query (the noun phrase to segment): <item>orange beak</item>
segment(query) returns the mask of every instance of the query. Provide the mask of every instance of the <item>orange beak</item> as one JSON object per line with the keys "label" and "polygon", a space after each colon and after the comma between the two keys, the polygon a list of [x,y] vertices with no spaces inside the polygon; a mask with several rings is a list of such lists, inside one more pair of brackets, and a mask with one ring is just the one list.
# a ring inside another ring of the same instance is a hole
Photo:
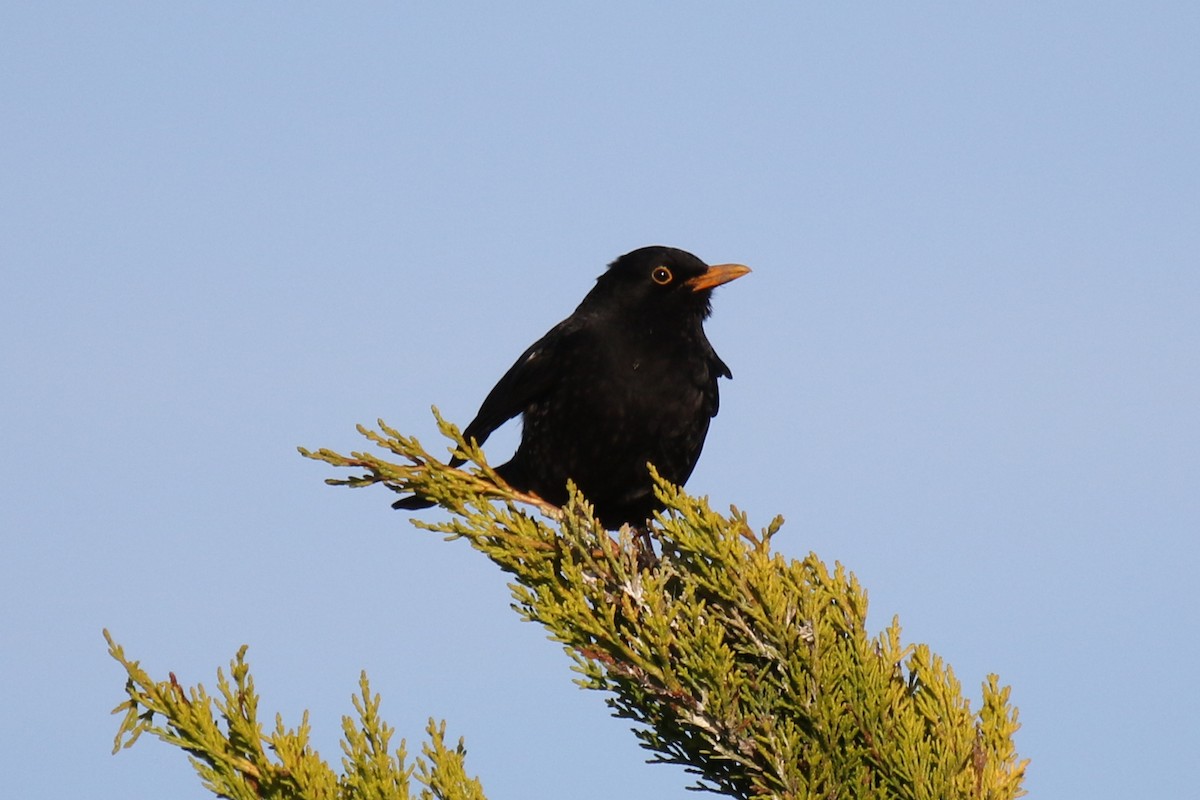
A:
{"label": "orange beak", "polygon": [[696,292],[713,288],[731,281],[750,272],[750,268],[740,264],[723,264],[709,266],[705,272],[684,282],[692,291]]}

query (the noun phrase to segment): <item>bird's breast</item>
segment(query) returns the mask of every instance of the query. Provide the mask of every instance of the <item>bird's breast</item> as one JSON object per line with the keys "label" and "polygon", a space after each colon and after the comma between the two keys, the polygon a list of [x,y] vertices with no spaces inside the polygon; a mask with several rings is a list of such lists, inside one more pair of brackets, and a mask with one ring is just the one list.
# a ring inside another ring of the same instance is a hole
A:
{"label": "bird's breast", "polygon": [[579,347],[560,360],[552,387],[524,409],[522,441],[514,460],[529,488],[545,497],[562,499],[561,488],[569,477],[599,506],[631,502],[650,503],[653,496],[645,465],[652,462],[667,479],[682,484],[692,471],[707,433],[714,401],[711,368],[704,355],[662,347],[640,348],[612,336],[598,347]]}
{"label": "bird's breast", "polygon": [[599,432],[619,440],[636,439],[660,435],[664,428],[705,414],[705,388],[709,379],[703,363],[695,359],[663,357],[652,354],[633,355],[613,352],[577,362],[573,375],[563,377],[549,402],[565,412],[565,417],[577,429]]}

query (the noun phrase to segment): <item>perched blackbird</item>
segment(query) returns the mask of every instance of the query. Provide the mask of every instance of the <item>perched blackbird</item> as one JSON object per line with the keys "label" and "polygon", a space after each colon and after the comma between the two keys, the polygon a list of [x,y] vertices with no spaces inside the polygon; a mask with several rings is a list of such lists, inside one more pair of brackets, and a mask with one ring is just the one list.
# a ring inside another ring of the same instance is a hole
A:
{"label": "perched blackbird", "polygon": [[[463,431],[465,438],[483,443],[494,430],[517,414],[523,414],[522,438],[513,458],[496,470],[512,486],[560,506],[567,500],[566,485],[570,477],[593,505],[600,522],[612,530],[626,522],[639,527],[662,505],[655,498],[646,463],[652,463],[664,478],[681,486],[695,468],[712,418],[718,411],[718,376],[733,377],[707,340],[702,323],[711,312],[711,290],[751,271],[739,264],[709,266],[687,251],[651,245],[615,259],[574,312],[526,350],[486,397],[473,421]],[[394,502],[395,509],[427,508],[432,502],[417,495]]]}

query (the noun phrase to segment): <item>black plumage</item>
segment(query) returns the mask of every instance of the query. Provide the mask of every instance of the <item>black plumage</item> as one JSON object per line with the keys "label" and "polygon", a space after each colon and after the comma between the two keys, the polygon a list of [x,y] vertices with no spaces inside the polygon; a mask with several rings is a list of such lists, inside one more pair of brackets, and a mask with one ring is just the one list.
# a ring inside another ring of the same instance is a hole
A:
{"label": "black plumage", "polygon": [[[523,418],[522,438],[514,456],[496,470],[511,486],[561,506],[566,500],[566,483],[570,477],[593,505],[604,526],[642,525],[661,504],[656,501],[646,463],[652,463],[664,478],[682,486],[697,463],[711,420],[719,409],[718,377],[732,377],[729,368],[714,351],[703,330],[703,321],[710,315],[712,288],[749,272],[749,268],[736,264],[708,266],[690,252],[654,245],[629,252],[613,262],[573,313],[526,350],[489,393],[463,435],[482,444],[500,425],[520,413]],[[412,495],[394,503],[395,508],[416,509],[433,504],[424,498]]]}

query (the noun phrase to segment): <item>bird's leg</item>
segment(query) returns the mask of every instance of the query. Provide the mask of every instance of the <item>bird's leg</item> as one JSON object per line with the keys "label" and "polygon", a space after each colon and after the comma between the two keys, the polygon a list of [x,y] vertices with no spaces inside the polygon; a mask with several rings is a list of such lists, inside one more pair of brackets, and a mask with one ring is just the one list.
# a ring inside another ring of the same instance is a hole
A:
{"label": "bird's leg", "polygon": [[635,526],[633,542],[638,568],[651,570],[657,567],[660,560],[654,549],[649,520],[641,525]]}

